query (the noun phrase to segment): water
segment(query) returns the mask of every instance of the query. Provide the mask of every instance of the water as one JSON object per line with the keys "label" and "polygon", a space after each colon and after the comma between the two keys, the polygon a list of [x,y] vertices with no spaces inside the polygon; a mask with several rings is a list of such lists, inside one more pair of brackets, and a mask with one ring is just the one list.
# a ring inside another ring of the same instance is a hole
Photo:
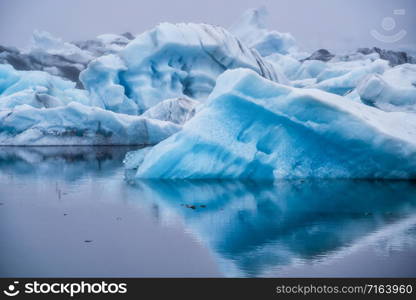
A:
{"label": "water", "polygon": [[128,147],[1,147],[0,152],[0,276],[40,276],[47,277],[64,276],[193,277],[236,276],[240,277],[335,276],[416,276],[416,183],[402,181],[303,180],[269,183],[205,181],[194,182],[180,181],[138,181],[123,170],[121,162]]}

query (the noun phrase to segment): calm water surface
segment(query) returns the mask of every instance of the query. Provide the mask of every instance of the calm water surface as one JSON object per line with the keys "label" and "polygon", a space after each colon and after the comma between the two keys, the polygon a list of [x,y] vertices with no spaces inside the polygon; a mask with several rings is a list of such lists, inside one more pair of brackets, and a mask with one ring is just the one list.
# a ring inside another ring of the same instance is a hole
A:
{"label": "calm water surface", "polygon": [[301,180],[270,183],[208,181],[138,181],[123,170],[122,161],[125,153],[132,148],[117,147],[1,147],[0,152],[0,276],[22,277],[37,276],[110,276],[148,277],[181,276],[275,277],[284,276],[416,276],[416,183],[401,181]]}

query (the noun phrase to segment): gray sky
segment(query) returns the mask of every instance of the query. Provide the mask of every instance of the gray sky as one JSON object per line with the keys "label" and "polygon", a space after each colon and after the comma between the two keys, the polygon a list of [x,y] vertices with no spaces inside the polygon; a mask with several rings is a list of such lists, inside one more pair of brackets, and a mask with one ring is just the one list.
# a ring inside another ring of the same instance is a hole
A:
{"label": "gray sky", "polygon": [[[386,48],[410,47],[416,50],[416,1],[412,0],[257,0],[177,0],[173,1],[161,0],[149,0],[145,1],[133,0],[73,0],[69,1],[59,0],[0,0],[0,45],[23,47],[29,45],[31,34],[34,29],[46,30],[57,36],[69,41],[87,39],[103,33],[121,33],[127,31],[137,34],[164,21],[173,22],[204,22],[228,27],[248,8],[266,6],[269,12],[268,24],[270,29],[275,29],[282,32],[291,32],[304,49],[311,50],[322,47],[333,50],[352,49],[362,46],[379,46]],[[396,43],[385,43],[377,41],[370,33],[370,29],[376,29],[382,34],[391,36],[403,30],[407,30],[407,35]],[[382,19],[391,16],[396,22],[395,28],[387,31],[382,28]],[[393,9],[405,9],[405,15],[393,15]]]}

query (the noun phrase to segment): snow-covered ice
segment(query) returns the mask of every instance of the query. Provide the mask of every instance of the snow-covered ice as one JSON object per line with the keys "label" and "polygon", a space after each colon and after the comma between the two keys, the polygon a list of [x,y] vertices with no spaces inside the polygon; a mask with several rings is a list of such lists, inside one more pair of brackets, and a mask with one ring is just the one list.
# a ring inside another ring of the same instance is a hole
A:
{"label": "snow-covered ice", "polygon": [[17,71],[11,66],[7,64],[0,64],[0,110],[7,109],[12,109],[17,106],[24,104],[39,108],[47,108],[65,105],[73,101],[88,105],[90,101],[86,91],[75,88],[75,83],[50,74],[42,71]]}
{"label": "snow-covered ice", "polygon": [[183,23],[179,24],[162,23],[155,28],[138,36],[123,49],[119,54],[124,62],[127,69],[122,74],[120,79],[125,87],[127,96],[139,105],[139,111],[144,111],[162,101],[169,98],[186,97],[200,100],[206,98],[213,89],[217,77],[226,70],[242,67],[251,69],[268,79],[280,82],[285,82],[284,75],[262,58],[257,52],[248,48],[226,30],[220,27],[204,24]]}

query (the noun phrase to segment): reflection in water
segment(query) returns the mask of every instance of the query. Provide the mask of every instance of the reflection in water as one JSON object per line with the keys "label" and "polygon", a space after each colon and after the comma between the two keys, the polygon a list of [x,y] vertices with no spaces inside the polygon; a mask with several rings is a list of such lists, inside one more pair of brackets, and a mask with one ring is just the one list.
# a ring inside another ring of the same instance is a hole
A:
{"label": "reflection in water", "polygon": [[[384,231],[395,237],[416,225],[416,186],[410,182],[334,180],[282,181],[273,183],[233,182],[135,181],[128,181],[151,201],[157,201],[161,207],[168,211],[167,215],[177,214],[182,216],[191,232],[199,237],[216,255],[223,272],[229,276],[266,276],[272,268],[277,270],[272,276],[278,275],[278,269],[299,260],[312,261],[329,257],[339,251],[345,251],[359,243],[364,243],[374,235],[382,237]],[[405,239],[409,236],[405,234],[401,237]]]}
{"label": "reflection in water", "polygon": [[0,147],[0,172],[18,176],[26,176],[44,178],[48,177],[55,178],[60,178],[70,181],[76,180],[86,176],[109,176],[122,167],[122,161],[127,151],[137,149],[140,147],[128,146],[121,146],[117,147],[105,146],[96,147],[84,146],[39,147]]}
{"label": "reflection in water", "polygon": [[[403,181],[305,180],[271,182],[231,181],[136,181],[128,171],[123,179],[122,159],[130,147],[0,147],[0,203],[5,205],[0,206],[0,275],[19,276],[32,275],[73,276],[82,275],[107,276],[212,276],[219,267],[224,276],[281,276],[301,264],[306,265],[332,261],[337,258],[360,252],[359,247],[372,244],[387,266],[391,249],[403,254],[405,249],[414,251],[416,244],[416,183]],[[409,260],[408,264],[413,273],[404,273],[411,276],[416,275],[415,260]],[[342,277],[345,270],[340,266],[331,273]],[[24,259],[22,263],[13,260],[17,249]],[[81,242],[86,238],[94,240],[89,249]],[[49,262],[38,267],[34,260]],[[43,268],[42,273],[30,272],[34,268]],[[366,260],[373,252],[361,252]],[[133,209],[139,211],[134,217],[128,218]],[[86,265],[89,261],[96,261],[96,266]],[[298,274],[314,276],[314,272]],[[396,276],[393,269],[387,276]],[[184,236],[192,238],[192,245]]]}

